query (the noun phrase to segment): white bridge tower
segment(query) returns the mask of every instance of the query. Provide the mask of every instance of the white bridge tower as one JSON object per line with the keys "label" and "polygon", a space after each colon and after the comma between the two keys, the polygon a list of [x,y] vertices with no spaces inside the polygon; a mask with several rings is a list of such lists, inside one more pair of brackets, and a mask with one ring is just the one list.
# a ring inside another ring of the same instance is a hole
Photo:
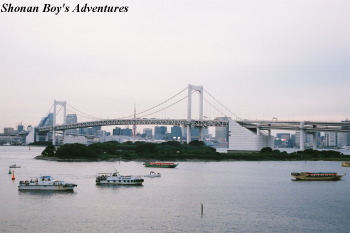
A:
{"label": "white bridge tower", "polygon": [[[199,94],[199,120],[202,120],[203,118],[203,86],[196,86],[188,84],[188,102],[187,119],[190,123],[191,119],[192,105],[192,92],[198,92]],[[187,142],[188,144],[191,140],[191,125],[187,125]],[[203,140],[203,131],[201,126],[199,129],[199,139],[202,140]]]}
{"label": "white bridge tower", "polygon": [[[58,101],[54,100],[54,104],[53,121],[53,127],[52,144],[55,145],[56,145],[56,139],[55,132],[56,134],[55,129],[56,123],[57,107],[55,106],[59,105],[63,106],[63,111],[64,109],[63,116],[63,124],[66,124],[66,101]],[[64,130],[63,137],[65,136],[65,132]]]}

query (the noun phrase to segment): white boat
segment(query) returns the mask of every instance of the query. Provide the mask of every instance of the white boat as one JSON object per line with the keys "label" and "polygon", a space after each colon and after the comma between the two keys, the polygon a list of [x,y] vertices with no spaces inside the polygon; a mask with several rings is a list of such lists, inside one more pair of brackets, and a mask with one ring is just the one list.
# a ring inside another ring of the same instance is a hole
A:
{"label": "white boat", "polygon": [[120,175],[118,171],[114,171],[116,172],[108,173],[98,173],[103,175],[98,175],[96,178],[96,184],[104,184],[123,185],[142,185],[142,184],[144,181],[141,176],[129,175],[126,176]]}
{"label": "white boat", "polygon": [[9,168],[19,168],[22,167],[15,164],[11,165],[10,164]]}
{"label": "white boat", "polygon": [[149,175],[145,175],[144,177],[161,177],[161,174],[160,173],[156,173],[152,171],[151,171]]}
{"label": "white boat", "polygon": [[40,177],[29,180],[21,181],[19,183],[18,189],[21,190],[44,190],[71,191],[76,187],[77,187],[77,184],[71,183],[67,183],[63,181],[56,180],[51,176],[40,176]]}

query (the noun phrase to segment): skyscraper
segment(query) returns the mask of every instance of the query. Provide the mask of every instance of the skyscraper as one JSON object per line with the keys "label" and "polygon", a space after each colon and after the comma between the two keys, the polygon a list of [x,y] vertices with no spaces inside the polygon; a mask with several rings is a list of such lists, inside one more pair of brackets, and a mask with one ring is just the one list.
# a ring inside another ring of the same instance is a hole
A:
{"label": "skyscraper", "polygon": [[180,126],[175,126],[171,127],[171,138],[174,140],[181,140],[182,138],[182,130]]}
{"label": "skyscraper", "polygon": [[164,140],[165,138],[166,133],[167,131],[167,127],[165,126],[155,126],[154,129],[154,139],[157,140]]}
{"label": "skyscraper", "polygon": [[[75,114],[67,114],[66,117],[66,124],[73,124],[78,122],[77,115]],[[76,129],[70,129],[66,131],[66,133],[71,134],[77,134],[78,130]]]}
{"label": "skyscraper", "polygon": [[152,129],[150,128],[146,128],[144,129],[143,130],[143,134],[144,134],[146,139],[152,139],[152,135],[153,137],[152,133]]}

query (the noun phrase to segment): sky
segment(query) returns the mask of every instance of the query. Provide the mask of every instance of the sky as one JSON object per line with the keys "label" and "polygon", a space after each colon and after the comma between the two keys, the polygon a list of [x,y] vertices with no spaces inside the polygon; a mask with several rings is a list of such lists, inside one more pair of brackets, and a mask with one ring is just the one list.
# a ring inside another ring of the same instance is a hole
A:
{"label": "sky", "polygon": [[[350,13],[350,2],[346,0],[198,0],[189,1],[179,0],[82,1],[78,0],[62,1],[29,0],[25,1],[1,0],[1,10],[4,3],[23,6],[38,6],[41,11],[45,3],[70,6],[70,12],[36,12],[32,13],[0,12],[0,76],[1,80],[0,105],[0,132],[6,127],[16,128],[18,123],[36,126],[42,117],[46,116],[55,100],[64,101],[84,113],[103,118],[115,118],[133,115],[135,105],[139,112],[165,101],[191,84],[200,85],[231,112],[243,119],[286,120],[340,121],[350,118]],[[75,5],[87,3],[91,6],[128,6],[128,12],[105,13],[71,12]],[[182,109],[167,113],[167,117],[185,115],[187,108],[184,102]]]}

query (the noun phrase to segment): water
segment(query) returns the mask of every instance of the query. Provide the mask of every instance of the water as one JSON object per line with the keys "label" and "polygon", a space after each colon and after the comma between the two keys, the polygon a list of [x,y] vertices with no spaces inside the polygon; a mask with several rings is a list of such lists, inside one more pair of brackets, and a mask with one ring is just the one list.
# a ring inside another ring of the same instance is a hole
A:
{"label": "water", "polygon": [[[327,181],[299,182],[291,180],[290,171],[334,171],[340,173],[349,172],[349,168],[341,167],[340,162],[307,162],[303,161],[291,162],[182,162],[174,169],[145,168],[141,162],[58,162],[32,159],[41,152],[44,147],[21,147],[1,146],[0,151],[0,196],[0,232],[205,232],[349,232],[348,223],[350,216],[349,200],[350,178],[346,176],[340,181]],[[47,174],[64,181],[77,183],[79,187],[73,192],[60,192],[18,191],[17,187],[19,180],[25,180],[41,174]],[[111,172],[115,166],[123,174],[146,175],[152,170],[163,175],[159,178],[146,178],[143,186],[95,186],[95,175],[100,172]],[[15,169],[16,181],[12,182],[8,166],[15,163],[22,167]],[[201,203],[203,203],[203,216],[201,212]]]}

